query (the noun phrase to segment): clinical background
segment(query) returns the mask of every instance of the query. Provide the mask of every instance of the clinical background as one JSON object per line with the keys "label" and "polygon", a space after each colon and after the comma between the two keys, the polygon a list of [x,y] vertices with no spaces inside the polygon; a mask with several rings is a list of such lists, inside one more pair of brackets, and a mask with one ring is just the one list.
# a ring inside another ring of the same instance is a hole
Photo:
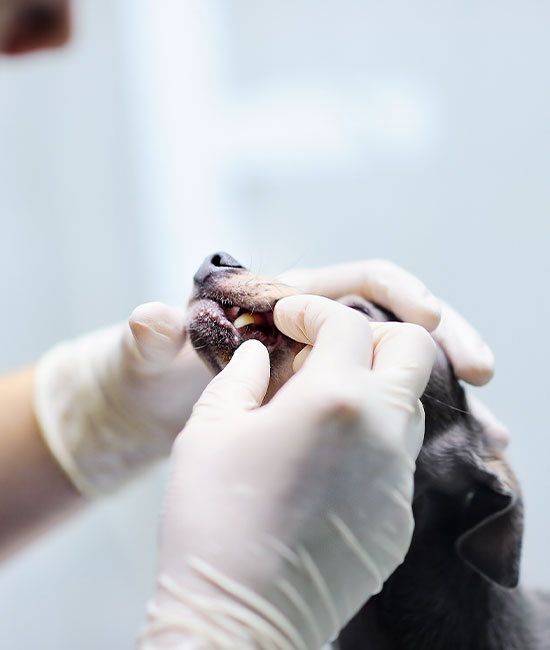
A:
{"label": "clinical background", "polygon": [[[548,541],[550,531],[548,401],[550,346],[548,332],[550,121],[550,6],[544,1],[354,0],[76,0],[74,40],[66,50],[0,62],[0,296],[2,301],[0,370],[28,363],[58,340],[125,318],[136,304],[153,299],[184,304],[193,272],[206,254],[223,249],[261,273],[370,257],[388,258],[415,273],[478,327],[497,355],[497,374],[490,386],[476,392],[512,430],[511,461],[523,485],[527,517],[523,567],[524,583],[550,588]],[[164,474],[162,466],[108,501],[98,504],[0,568],[0,647],[12,650],[131,649],[152,587],[156,526]]]}

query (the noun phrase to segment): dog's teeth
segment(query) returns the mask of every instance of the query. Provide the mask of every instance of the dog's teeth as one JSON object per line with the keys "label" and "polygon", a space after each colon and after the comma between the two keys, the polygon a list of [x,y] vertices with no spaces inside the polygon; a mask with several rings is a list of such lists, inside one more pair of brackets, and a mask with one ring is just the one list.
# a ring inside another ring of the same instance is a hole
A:
{"label": "dog's teeth", "polygon": [[245,312],[235,319],[234,324],[235,328],[239,329],[245,326],[256,323],[253,315],[247,312]]}

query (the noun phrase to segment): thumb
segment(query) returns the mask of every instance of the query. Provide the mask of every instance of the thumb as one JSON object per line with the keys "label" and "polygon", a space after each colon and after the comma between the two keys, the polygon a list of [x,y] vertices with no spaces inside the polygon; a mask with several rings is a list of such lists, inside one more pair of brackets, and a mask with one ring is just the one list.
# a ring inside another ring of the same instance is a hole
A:
{"label": "thumb", "polygon": [[164,369],[175,357],[181,349],[185,341],[186,333],[184,315],[184,310],[172,307],[159,302],[151,302],[139,306],[134,310],[129,319],[129,329],[124,341],[126,350],[149,371],[153,372]]}
{"label": "thumb", "polygon": [[193,410],[192,421],[222,417],[230,412],[251,410],[260,406],[263,400],[268,387],[270,376],[270,369],[269,354],[266,347],[257,340],[249,340],[242,344],[236,351],[228,364],[210,383],[203,392]]}

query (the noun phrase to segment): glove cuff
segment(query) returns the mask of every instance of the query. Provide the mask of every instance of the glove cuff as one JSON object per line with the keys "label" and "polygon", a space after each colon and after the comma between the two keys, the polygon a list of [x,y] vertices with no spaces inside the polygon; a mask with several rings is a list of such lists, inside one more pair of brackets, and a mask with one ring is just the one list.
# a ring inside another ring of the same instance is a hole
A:
{"label": "glove cuff", "polygon": [[119,389],[121,385],[121,345],[123,326],[118,325],[78,339],[57,345],[43,356],[37,364],[34,389],[34,409],[43,438],[51,452],[76,488],[86,496],[95,497],[112,492],[137,473],[141,466],[161,455],[151,442],[149,428],[140,425],[124,405]]}

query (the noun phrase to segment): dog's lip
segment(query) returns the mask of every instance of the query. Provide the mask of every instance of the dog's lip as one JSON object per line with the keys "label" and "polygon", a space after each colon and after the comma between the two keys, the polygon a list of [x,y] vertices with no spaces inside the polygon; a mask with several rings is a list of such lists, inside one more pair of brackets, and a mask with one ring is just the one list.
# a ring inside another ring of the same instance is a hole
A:
{"label": "dog's lip", "polygon": [[227,315],[226,310],[222,304],[215,300],[210,298],[200,298],[200,299],[193,301],[195,308],[194,318],[207,316],[211,318],[220,326],[231,330],[235,335],[239,335],[237,329],[234,327],[233,322]]}
{"label": "dog's lip", "polygon": [[[273,321],[273,308],[277,301],[256,303],[240,301],[242,304],[235,304],[228,298],[218,298],[202,296],[191,301],[195,308],[194,313],[194,318],[206,317],[214,321],[217,326],[227,330],[232,334],[236,347],[246,340],[254,338],[260,340],[272,352],[279,348],[287,337],[278,330]],[[256,321],[237,328],[233,323],[244,314],[248,314]],[[266,333],[265,328],[273,329],[273,334]]]}

